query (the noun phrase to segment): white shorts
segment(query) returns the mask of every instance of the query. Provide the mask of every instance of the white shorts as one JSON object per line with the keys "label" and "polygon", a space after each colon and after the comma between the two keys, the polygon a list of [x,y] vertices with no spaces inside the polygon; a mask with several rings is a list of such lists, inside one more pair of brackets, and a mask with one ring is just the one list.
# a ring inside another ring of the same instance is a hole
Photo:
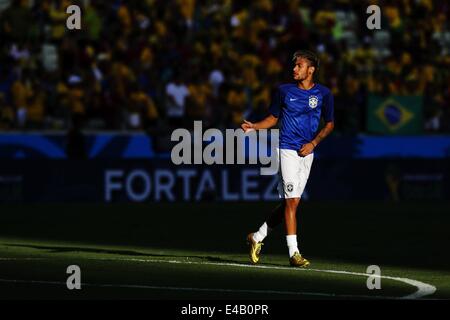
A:
{"label": "white shorts", "polygon": [[313,161],[314,154],[312,153],[304,157],[298,155],[297,151],[286,149],[279,149],[280,168],[279,173],[280,180],[278,186],[279,198],[300,198],[305,188]]}

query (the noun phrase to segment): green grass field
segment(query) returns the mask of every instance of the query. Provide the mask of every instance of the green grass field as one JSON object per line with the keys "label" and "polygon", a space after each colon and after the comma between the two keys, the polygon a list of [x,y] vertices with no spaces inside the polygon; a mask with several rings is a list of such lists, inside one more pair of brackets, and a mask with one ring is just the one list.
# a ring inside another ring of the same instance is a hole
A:
{"label": "green grass field", "polygon": [[[450,223],[449,204],[417,203],[398,204],[378,203],[304,203],[299,212],[299,242],[302,253],[312,262],[309,269],[289,268],[283,228],[276,229],[265,242],[260,265],[252,266],[248,262],[245,238],[247,233],[256,230],[274,203],[203,203],[199,204],[94,205],[90,204],[20,205],[0,205],[0,299],[284,299],[351,299],[386,298],[450,299],[450,266],[448,230]],[[65,283],[69,276],[66,272],[68,265],[78,265],[81,269],[82,290],[68,290]],[[366,268],[370,265],[378,265],[381,269],[381,290],[368,290]]]}

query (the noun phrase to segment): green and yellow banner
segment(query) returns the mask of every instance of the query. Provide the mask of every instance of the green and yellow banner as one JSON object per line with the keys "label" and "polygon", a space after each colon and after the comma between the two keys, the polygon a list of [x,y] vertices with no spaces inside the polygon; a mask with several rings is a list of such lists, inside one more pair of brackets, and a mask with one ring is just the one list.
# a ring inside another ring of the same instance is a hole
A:
{"label": "green and yellow banner", "polygon": [[394,96],[384,97],[376,95],[370,95],[369,97],[367,111],[367,128],[370,133],[393,134],[418,134],[422,132],[423,128],[422,106],[423,102],[423,96]]}

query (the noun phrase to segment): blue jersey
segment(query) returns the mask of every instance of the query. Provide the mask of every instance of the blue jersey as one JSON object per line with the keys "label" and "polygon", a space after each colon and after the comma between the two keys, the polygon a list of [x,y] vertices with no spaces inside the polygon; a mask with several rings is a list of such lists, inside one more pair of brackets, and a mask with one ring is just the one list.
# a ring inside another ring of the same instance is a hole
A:
{"label": "blue jersey", "polygon": [[295,84],[284,84],[279,87],[270,107],[270,113],[281,120],[280,129],[280,148],[299,151],[303,145],[312,141],[316,135],[319,127],[321,115],[326,122],[334,121],[334,100],[330,90],[324,86],[316,83],[311,89],[307,90],[301,89]]}

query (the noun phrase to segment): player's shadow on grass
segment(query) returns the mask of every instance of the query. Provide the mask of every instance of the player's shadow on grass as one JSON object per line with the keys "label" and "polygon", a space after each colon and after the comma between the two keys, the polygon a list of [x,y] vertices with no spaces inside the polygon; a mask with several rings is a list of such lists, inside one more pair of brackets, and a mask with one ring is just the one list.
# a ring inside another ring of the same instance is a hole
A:
{"label": "player's shadow on grass", "polygon": [[171,258],[194,258],[210,262],[235,263],[242,263],[238,260],[225,259],[218,257],[210,256],[188,255],[176,255],[164,254],[146,253],[130,250],[120,250],[106,249],[92,248],[74,247],[46,246],[38,245],[16,244],[4,244],[12,247],[20,247],[37,249],[42,250],[48,250],[49,252],[56,253],[81,252],[86,253],[109,254],[120,255],[135,256],[148,257]]}

